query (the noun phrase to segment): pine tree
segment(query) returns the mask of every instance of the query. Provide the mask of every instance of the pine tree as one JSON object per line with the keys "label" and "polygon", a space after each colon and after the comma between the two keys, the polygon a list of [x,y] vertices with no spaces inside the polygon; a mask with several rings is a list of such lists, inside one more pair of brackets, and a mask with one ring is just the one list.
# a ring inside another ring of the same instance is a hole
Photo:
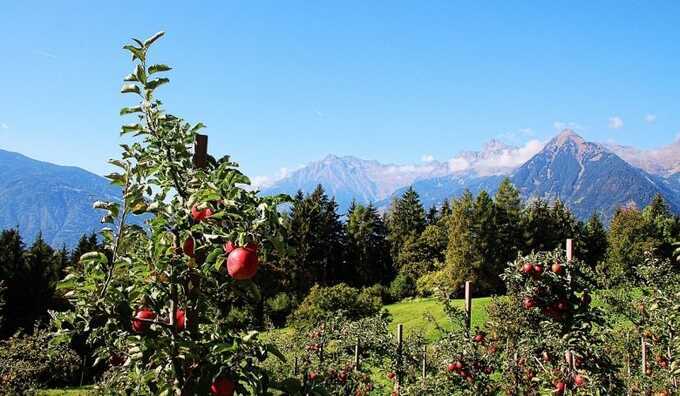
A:
{"label": "pine tree", "polygon": [[593,214],[584,226],[581,234],[582,246],[583,246],[582,251],[578,252],[578,257],[586,264],[594,268],[605,258],[608,244],[607,239],[607,232],[600,218],[597,214]]}
{"label": "pine tree", "polygon": [[409,189],[403,194],[401,198],[395,200],[389,213],[387,222],[391,256],[394,260],[396,265],[396,259],[399,255],[402,247],[408,238],[418,238],[426,226],[425,212],[417,193],[411,186]]}
{"label": "pine tree", "polygon": [[295,257],[290,260],[291,280],[299,294],[303,295],[315,284],[328,285],[336,283],[346,277],[348,271],[344,271],[344,266],[343,227],[337,213],[337,205],[333,199],[329,200],[320,184],[310,195],[305,196],[299,191],[295,198],[291,210],[289,223],[290,243],[295,249]]}
{"label": "pine tree", "polygon": [[25,248],[22,240],[17,230],[10,229],[0,232],[0,280],[3,280],[5,289],[4,294],[5,309],[4,310],[4,323],[0,330],[0,339],[4,336],[12,334],[21,325],[17,315],[20,315],[23,308],[22,292],[26,290],[26,284],[22,284],[19,278],[24,270],[24,254]]}
{"label": "pine tree", "polygon": [[499,274],[503,272],[508,262],[515,260],[519,251],[522,247],[522,233],[521,218],[522,206],[519,192],[512,184],[508,178],[505,178],[500,185],[494,197],[494,209],[493,220],[495,231],[495,253],[492,258],[494,272]]}
{"label": "pine tree", "polygon": [[639,210],[632,208],[622,208],[617,210],[610,224],[608,239],[608,248],[605,262],[598,266],[598,271],[601,275],[602,282],[607,286],[613,286],[637,279],[636,272],[637,265],[644,262],[646,251],[653,251],[656,244],[655,240],[651,238],[648,224]]}
{"label": "pine tree", "polygon": [[437,223],[439,216],[437,209],[435,205],[432,205],[428,211],[426,215],[426,225],[432,225]]}
{"label": "pine tree", "polygon": [[88,235],[82,235],[78,243],[71,253],[70,258],[70,262],[72,266],[77,266],[79,262],[81,256],[86,253],[99,250],[100,246],[97,240],[97,236],[94,232]]}
{"label": "pine tree", "polygon": [[352,202],[348,212],[345,230],[347,237],[348,263],[351,268],[349,283],[356,286],[365,286],[384,281],[389,278],[391,268],[386,227],[376,208],[371,204],[364,206]]}
{"label": "pine tree", "polygon": [[449,239],[446,252],[446,265],[445,269],[451,280],[451,288],[453,292],[459,291],[465,281],[471,281],[476,285],[478,284],[479,266],[481,260],[479,252],[475,248],[474,234],[475,210],[475,203],[472,195],[467,189],[464,194],[458,199],[453,202],[451,215],[449,221]]}
{"label": "pine tree", "polygon": [[652,201],[642,210],[642,215],[649,228],[650,236],[655,242],[654,253],[661,257],[668,258],[672,258],[674,248],[673,245],[677,240],[680,233],[680,219],[676,216],[672,214],[668,205],[660,194],[656,194]]}

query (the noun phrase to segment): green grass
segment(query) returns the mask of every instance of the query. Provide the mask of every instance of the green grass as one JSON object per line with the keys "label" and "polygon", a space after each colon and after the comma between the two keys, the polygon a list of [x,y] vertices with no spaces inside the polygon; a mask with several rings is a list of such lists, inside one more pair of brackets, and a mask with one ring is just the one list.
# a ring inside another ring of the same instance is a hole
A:
{"label": "green grass", "polygon": [[[437,298],[419,298],[405,300],[385,307],[392,316],[391,330],[396,331],[397,324],[403,324],[405,336],[416,332],[421,331],[428,340],[436,340],[440,335],[436,324],[445,329],[450,330],[452,325],[444,311],[443,306]],[[488,318],[486,308],[491,300],[490,296],[482,298],[472,299],[472,318],[471,322],[472,328],[481,327],[485,324]],[[462,310],[464,307],[464,300],[454,300],[454,306]],[[435,323],[428,319],[429,316],[434,319]]]}
{"label": "green grass", "polygon": [[91,386],[84,386],[82,387],[71,388],[57,389],[52,389],[40,390],[35,393],[39,396],[82,396],[89,395],[92,388]]}

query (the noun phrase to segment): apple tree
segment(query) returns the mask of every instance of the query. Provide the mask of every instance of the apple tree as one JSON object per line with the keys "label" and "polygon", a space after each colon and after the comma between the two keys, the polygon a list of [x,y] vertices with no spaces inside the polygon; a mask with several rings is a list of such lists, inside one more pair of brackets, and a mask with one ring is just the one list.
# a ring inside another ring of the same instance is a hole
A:
{"label": "apple tree", "polygon": [[259,341],[257,331],[238,331],[230,325],[229,314],[241,301],[256,298],[259,292],[252,280],[260,261],[266,261],[274,249],[285,252],[283,229],[277,206],[286,201],[286,196],[263,197],[247,187],[250,181],[228,156],[220,158],[194,156],[205,141],[198,133],[205,125],[190,123],[165,111],[155,92],[170,81],[163,75],[172,68],[164,64],[151,63],[148,49],[163,36],[161,32],[144,41],[135,39],[123,48],[132,55],[133,71],[125,77],[121,92],[135,98],[135,103],[119,112],[133,121],[122,126],[121,133],[130,139],[122,147],[122,157],[109,161],[117,170],[106,177],[122,190],[121,198],[97,202],[93,205],[103,211],[101,236],[106,252],[90,252],[81,257],[79,266],[72,268],[62,285],[74,308],[71,312],[53,315],[59,341],[81,340],[90,346],[96,359],[93,365],[109,367],[106,384],[108,391],[141,394],[264,394],[274,385],[260,363],[271,354],[280,355],[273,346]]}
{"label": "apple tree", "polygon": [[563,250],[556,251],[534,253],[519,258],[508,266],[502,276],[508,291],[507,296],[496,299],[489,309],[489,320],[487,324],[490,337],[496,340],[499,348],[499,368],[502,373],[503,390],[509,395],[538,394],[548,390],[558,395],[574,392],[613,394],[621,385],[616,376],[616,367],[603,348],[609,337],[609,331],[602,310],[592,306],[590,292],[594,284],[593,272],[580,260],[568,260]]}

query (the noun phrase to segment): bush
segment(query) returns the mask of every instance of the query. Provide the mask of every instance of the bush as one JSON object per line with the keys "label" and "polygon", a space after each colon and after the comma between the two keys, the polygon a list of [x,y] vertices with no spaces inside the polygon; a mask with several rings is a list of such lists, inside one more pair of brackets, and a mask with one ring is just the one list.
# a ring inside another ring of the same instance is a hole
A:
{"label": "bush", "polygon": [[390,285],[390,294],[393,300],[398,301],[408,297],[413,297],[416,293],[416,283],[414,279],[411,275],[404,273],[399,273]]}
{"label": "bush", "polygon": [[266,306],[269,317],[275,327],[280,327],[284,325],[287,318],[293,310],[295,306],[295,302],[291,296],[285,292],[281,292],[266,300]]}
{"label": "bush", "polygon": [[426,297],[431,296],[438,291],[444,291],[448,289],[452,283],[451,279],[449,277],[447,272],[442,270],[438,271],[427,273],[419,278],[416,283],[416,292],[418,296]]}
{"label": "bush", "polygon": [[380,310],[382,306],[380,298],[372,295],[368,292],[361,292],[360,290],[342,283],[331,287],[321,287],[316,285],[312,288],[307,296],[292,315],[292,320],[298,323],[312,324],[317,323],[333,315],[340,314],[350,320],[355,320],[377,314]]}
{"label": "bush", "polygon": [[49,387],[61,387],[75,385],[78,377],[80,366],[80,360],[76,353],[68,347],[62,346],[57,347],[49,345],[50,337],[47,331],[37,329],[33,335],[20,335],[14,336],[0,343],[0,394],[22,394],[31,389]]}
{"label": "bush", "polygon": [[391,296],[389,290],[386,286],[379,284],[374,284],[374,285],[363,289],[361,293],[367,297],[378,297],[383,305],[388,304],[392,302]]}

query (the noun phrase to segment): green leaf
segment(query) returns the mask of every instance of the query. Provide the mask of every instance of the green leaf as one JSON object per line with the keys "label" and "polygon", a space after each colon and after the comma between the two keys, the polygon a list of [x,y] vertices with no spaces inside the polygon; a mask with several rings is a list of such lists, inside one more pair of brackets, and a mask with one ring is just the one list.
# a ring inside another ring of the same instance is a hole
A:
{"label": "green leaf", "polygon": [[137,113],[142,112],[142,110],[141,106],[137,106],[133,107],[125,107],[120,110],[120,114],[121,116],[129,114]]}
{"label": "green leaf", "polygon": [[145,59],[145,52],[143,48],[138,48],[131,45],[125,45],[127,46],[122,47],[132,53],[132,60],[139,59],[142,61],[146,60]]}
{"label": "green leaf", "polygon": [[217,271],[219,271],[222,267],[224,265],[225,257],[223,256],[218,256],[215,261],[214,265],[214,269]]}
{"label": "green leaf", "polygon": [[137,78],[142,84],[146,83],[146,72],[144,68],[141,64],[138,64],[136,67],[136,71],[135,73],[137,77]]}
{"label": "green leaf", "polygon": [[159,31],[161,32],[158,32],[146,40],[143,43],[145,47],[149,47],[151,45],[157,40],[162,37],[165,33],[164,31]]}
{"label": "green leaf", "polygon": [[159,78],[148,81],[145,85],[146,90],[153,90],[160,86],[169,82],[169,78]]}
{"label": "green leaf", "polygon": [[142,126],[139,124],[129,124],[127,125],[123,125],[121,128],[121,134],[125,134],[128,133],[142,130]]}
{"label": "green leaf", "polygon": [[135,93],[140,94],[140,87],[135,84],[125,84],[121,89],[121,93]]}
{"label": "green leaf", "polygon": [[154,74],[159,72],[163,72],[168,71],[173,69],[167,65],[163,64],[155,64],[148,67],[148,73],[149,75]]}
{"label": "green leaf", "polygon": [[124,77],[124,81],[129,82],[134,82],[138,81],[137,77],[134,73],[130,73]]}

